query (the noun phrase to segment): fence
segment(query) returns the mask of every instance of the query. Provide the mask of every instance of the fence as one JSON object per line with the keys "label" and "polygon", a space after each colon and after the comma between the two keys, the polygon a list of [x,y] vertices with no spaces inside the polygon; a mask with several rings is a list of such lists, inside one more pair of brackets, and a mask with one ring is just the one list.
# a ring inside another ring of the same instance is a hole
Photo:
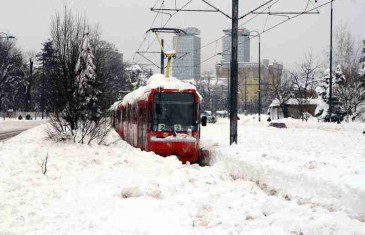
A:
{"label": "fence", "polygon": [[[4,111],[0,112],[0,119],[20,119],[20,115],[22,119],[22,120],[26,120],[27,115],[29,114],[31,120],[38,120],[42,119],[42,112],[28,112],[14,111],[2,112]],[[49,117],[49,113],[44,112],[44,119],[46,119]]]}

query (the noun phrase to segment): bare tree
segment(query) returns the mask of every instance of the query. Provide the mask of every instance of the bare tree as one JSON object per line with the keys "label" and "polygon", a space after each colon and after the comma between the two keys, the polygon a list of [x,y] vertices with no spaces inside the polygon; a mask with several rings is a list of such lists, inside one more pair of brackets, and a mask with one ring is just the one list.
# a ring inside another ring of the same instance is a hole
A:
{"label": "bare tree", "polygon": [[315,88],[317,83],[317,79],[321,66],[317,59],[313,56],[312,51],[304,55],[304,60],[298,67],[295,71],[290,71],[290,76],[293,83],[294,97],[298,105],[299,109],[299,115],[303,120],[307,121],[309,117],[306,111],[305,106],[308,102],[308,98],[313,98],[315,92]]}
{"label": "bare tree", "polygon": [[281,73],[282,72],[274,67],[269,71],[271,78],[272,76],[272,96],[278,101],[284,115],[285,118],[287,113],[285,107],[285,105],[289,99],[293,97],[293,83],[291,79],[290,80],[290,75],[289,71],[285,70]]}

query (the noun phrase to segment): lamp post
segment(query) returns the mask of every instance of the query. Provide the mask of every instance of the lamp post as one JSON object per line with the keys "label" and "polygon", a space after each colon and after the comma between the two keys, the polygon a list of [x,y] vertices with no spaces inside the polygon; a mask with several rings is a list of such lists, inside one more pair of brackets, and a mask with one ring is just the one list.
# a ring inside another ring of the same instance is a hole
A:
{"label": "lamp post", "polygon": [[333,1],[335,0],[331,0],[331,8],[330,25],[330,76],[329,93],[329,120],[331,123],[332,115],[332,110],[333,106],[332,101],[333,100],[332,95],[332,60],[333,52],[332,48],[333,30]]}
{"label": "lamp post", "polygon": [[[15,37],[11,35],[6,34],[8,33],[0,32],[0,39],[15,39]],[[6,106],[5,108],[5,103],[4,102],[3,106],[4,104],[3,109],[4,107],[3,114],[4,115],[3,118],[5,121],[5,112]],[[6,36],[1,36],[2,34]]]}

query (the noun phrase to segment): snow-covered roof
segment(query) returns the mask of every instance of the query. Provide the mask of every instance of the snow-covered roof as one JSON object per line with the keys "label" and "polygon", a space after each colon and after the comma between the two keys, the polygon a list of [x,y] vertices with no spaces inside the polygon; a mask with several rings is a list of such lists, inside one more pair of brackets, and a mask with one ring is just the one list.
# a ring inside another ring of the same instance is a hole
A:
{"label": "snow-covered roof", "polygon": [[[142,86],[138,88],[138,89],[126,95],[121,102],[124,105],[128,104],[132,104],[138,101],[139,100],[145,100],[147,99],[149,94],[152,89],[160,88],[167,89],[175,89],[180,91],[189,89],[194,90],[196,90],[195,86],[189,83],[183,82],[174,77],[172,77],[166,78],[165,75],[161,74],[154,74],[148,79],[147,84],[146,86]],[[198,95],[199,95],[200,99],[202,99],[201,95],[200,95],[197,90]]]}
{"label": "snow-covered roof", "polygon": [[[299,105],[299,104],[303,105],[307,104],[308,105],[318,105],[319,101],[318,99],[306,99],[297,98],[299,99],[293,98],[292,98],[285,102],[285,104],[290,105]],[[269,107],[275,107],[280,106],[280,103],[278,99],[274,99],[270,105]]]}
{"label": "snow-covered roof", "polygon": [[127,71],[143,71],[141,67],[139,66],[141,65],[135,64],[133,65],[132,65],[126,68]]}

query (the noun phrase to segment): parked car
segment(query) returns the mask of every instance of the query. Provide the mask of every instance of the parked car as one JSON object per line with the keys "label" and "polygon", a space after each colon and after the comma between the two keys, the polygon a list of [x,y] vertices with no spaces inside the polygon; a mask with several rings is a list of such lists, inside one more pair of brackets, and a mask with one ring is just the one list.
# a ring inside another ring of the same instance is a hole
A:
{"label": "parked car", "polygon": [[216,123],[217,121],[217,117],[213,115],[211,111],[204,111],[202,115],[202,117],[205,116],[207,120],[208,123]]}

